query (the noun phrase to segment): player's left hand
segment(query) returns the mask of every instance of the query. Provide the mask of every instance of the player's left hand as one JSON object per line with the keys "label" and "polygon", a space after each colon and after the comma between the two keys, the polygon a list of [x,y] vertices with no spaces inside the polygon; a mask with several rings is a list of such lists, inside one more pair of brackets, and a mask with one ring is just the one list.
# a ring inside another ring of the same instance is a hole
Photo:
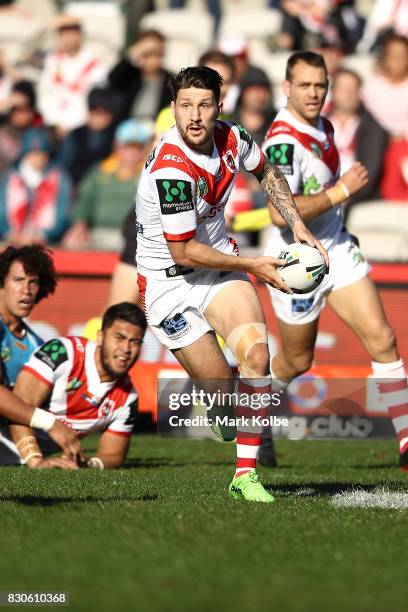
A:
{"label": "player's left hand", "polygon": [[75,432],[56,418],[54,424],[48,432],[50,436],[62,449],[65,457],[72,461],[77,465],[82,461],[84,457],[82,448],[78,438]]}
{"label": "player's left hand", "polygon": [[304,221],[299,221],[293,225],[293,231],[294,241],[297,242],[308,244],[309,246],[317,248],[322,255],[325,261],[327,270],[329,269],[329,259],[327,251],[324,248],[320,241],[315,238],[307,228],[303,222]]}

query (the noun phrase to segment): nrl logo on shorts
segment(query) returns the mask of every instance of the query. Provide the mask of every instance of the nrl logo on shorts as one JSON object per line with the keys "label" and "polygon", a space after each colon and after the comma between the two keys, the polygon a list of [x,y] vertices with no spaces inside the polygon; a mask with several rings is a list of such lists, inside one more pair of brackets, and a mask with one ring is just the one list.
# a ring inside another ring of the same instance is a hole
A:
{"label": "nrl logo on shorts", "polygon": [[197,193],[200,198],[204,198],[208,193],[208,185],[204,177],[200,177],[197,183]]}
{"label": "nrl logo on shorts", "polygon": [[231,150],[229,149],[226,154],[222,158],[230,172],[235,173],[237,172],[237,168],[235,162],[234,157]]}

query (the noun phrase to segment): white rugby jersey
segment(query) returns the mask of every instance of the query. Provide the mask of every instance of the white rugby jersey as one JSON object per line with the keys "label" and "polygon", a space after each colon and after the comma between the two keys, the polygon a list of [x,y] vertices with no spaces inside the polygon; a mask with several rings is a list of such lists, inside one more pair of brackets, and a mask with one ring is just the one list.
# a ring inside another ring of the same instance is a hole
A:
{"label": "white rugby jersey", "polygon": [[263,153],[246,130],[235,124],[217,120],[214,132],[214,146],[211,156],[198,153],[189,148],[183,141],[175,127],[168,132],[147,159],[139,181],[136,200],[137,235],[137,266],[140,273],[148,278],[164,278],[159,272],[174,265],[165,241],[180,241],[194,237],[197,241],[208,245],[226,254],[235,255],[234,247],[226,232],[224,210],[235,181],[237,173],[241,165],[248,171],[256,174],[262,170],[265,160]]}
{"label": "white rugby jersey", "polygon": [[[340,173],[340,166],[339,155],[334,141],[332,124],[326,119],[320,116],[318,127],[313,127],[299,121],[284,107],[279,112],[268,130],[262,148],[268,158],[282,170],[294,195],[311,195],[327,189],[338,180]],[[330,246],[337,234],[343,227],[341,212],[341,206],[338,205],[306,223],[313,235],[321,241],[326,248]],[[294,242],[291,230],[287,228],[272,227],[271,241],[280,237],[286,243]]]}
{"label": "white rugby jersey", "polygon": [[70,425],[81,436],[104,430],[117,435],[130,436],[135,422],[137,395],[128,376],[109,382],[101,382],[96,368],[95,359],[96,344],[81,337],[57,337],[45,343],[33,353],[23,370],[30,373],[50,387],[49,410],[65,423]]}

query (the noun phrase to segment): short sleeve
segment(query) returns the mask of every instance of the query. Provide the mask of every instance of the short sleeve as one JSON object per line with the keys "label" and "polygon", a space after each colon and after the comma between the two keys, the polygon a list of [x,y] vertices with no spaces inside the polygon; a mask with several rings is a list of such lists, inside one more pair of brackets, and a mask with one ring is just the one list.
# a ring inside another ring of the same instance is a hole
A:
{"label": "short sleeve", "polygon": [[154,181],[153,192],[158,203],[160,220],[165,239],[169,241],[178,241],[187,240],[195,235],[197,226],[196,207],[196,187],[195,182],[192,177],[183,172],[171,168],[167,168],[152,174],[152,180]]}
{"label": "short sleeve", "polygon": [[260,148],[246,129],[239,124],[235,124],[238,134],[238,151],[240,163],[244,168],[244,169],[253,174],[258,174],[263,168],[265,161],[264,156]]}
{"label": "short sleeve", "polygon": [[130,392],[124,405],[113,412],[113,418],[106,431],[113,434],[125,436],[131,436],[136,421],[138,402],[137,392],[133,390]]}
{"label": "short sleeve", "polygon": [[285,134],[277,134],[265,140],[262,148],[266,156],[270,162],[278,167],[282,171],[286,178],[292,193],[296,195],[302,192],[302,182],[301,153],[299,144],[293,136]]}
{"label": "short sleeve", "polygon": [[54,385],[58,377],[69,368],[72,362],[73,350],[71,343],[68,339],[60,337],[48,341],[41,345],[31,356],[27,363],[24,365],[23,370],[29,372],[43,382],[50,386]]}

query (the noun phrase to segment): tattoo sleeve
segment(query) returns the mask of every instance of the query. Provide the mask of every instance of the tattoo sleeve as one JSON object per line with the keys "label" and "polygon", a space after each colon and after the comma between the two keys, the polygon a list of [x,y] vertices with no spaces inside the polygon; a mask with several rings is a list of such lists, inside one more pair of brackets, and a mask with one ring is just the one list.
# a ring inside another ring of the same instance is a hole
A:
{"label": "tattoo sleeve", "polygon": [[257,177],[267,197],[271,200],[274,207],[280,214],[290,228],[292,228],[295,222],[301,219],[299,212],[295,203],[287,181],[284,175],[280,169],[266,158],[264,167]]}

